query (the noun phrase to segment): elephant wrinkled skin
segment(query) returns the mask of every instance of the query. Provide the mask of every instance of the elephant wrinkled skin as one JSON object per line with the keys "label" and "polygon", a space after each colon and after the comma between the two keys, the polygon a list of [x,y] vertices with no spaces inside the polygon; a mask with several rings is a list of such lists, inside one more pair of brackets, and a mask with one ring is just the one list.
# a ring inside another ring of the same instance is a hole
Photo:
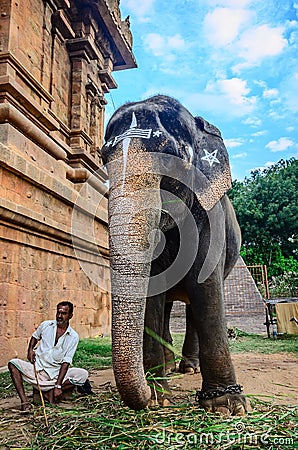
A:
{"label": "elephant wrinkled skin", "polygon": [[[171,395],[165,376],[165,369],[170,366],[171,352],[161,341],[171,342],[169,319],[173,299],[187,302],[186,313],[187,328],[183,350],[183,360],[180,365],[181,371],[201,371],[203,382],[198,396],[200,404],[208,410],[240,415],[246,412],[246,403],[237,384],[228,346],[223,299],[223,282],[237,260],[240,246],[240,232],[233,208],[226,194],[231,185],[228,156],[219,130],[200,117],[193,117],[178,101],[166,96],[155,96],[144,101],[126,104],[117,110],[108,123],[102,154],[103,161],[107,168],[110,182],[109,209],[110,252],[112,297],[112,349],[114,374],[122,400],[130,407],[138,411],[156,400],[161,404],[166,404]],[[148,371],[155,380],[149,388],[145,375]]]}

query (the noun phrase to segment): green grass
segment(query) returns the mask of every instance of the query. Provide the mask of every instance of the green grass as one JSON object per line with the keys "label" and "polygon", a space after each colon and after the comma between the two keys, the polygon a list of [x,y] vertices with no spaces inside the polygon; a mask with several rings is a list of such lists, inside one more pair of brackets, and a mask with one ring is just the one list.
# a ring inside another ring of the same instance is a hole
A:
{"label": "green grass", "polygon": [[298,335],[282,335],[275,339],[269,338],[264,335],[248,334],[237,330],[237,340],[230,340],[230,349],[232,353],[254,352],[270,354],[275,353],[291,353],[298,354]]}
{"label": "green grass", "polygon": [[111,366],[112,362],[111,338],[107,337],[102,338],[86,339],[80,340],[73,362],[74,366],[87,368],[87,370],[98,369],[106,368]]}
{"label": "green grass", "polygon": [[9,372],[5,372],[0,374],[0,397],[1,399],[6,398],[12,395],[13,393],[15,396],[15,393],[12,382]]}
{"label": "green grass", "polygon": [[[260,353],[293,353],[298,354],[298,335],[286,335],[280,336],[276,339],[271,339],[264,335],[249,334],[236,329],[237,339],[229,341],[231,353],[255,352]],[[179,355],[183,344],[184,334],[173,334],[173,345]]]}

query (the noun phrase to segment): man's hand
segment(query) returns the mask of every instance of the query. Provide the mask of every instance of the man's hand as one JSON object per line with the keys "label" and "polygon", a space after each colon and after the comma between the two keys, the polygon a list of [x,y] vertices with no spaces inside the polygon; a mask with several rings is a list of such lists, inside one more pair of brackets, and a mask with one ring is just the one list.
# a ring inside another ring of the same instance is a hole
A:
{"label": "man's hand", "polygon": [[57,402],[61,399],[63,391],[62,392],[62,388],[54,387],[54,396],[55,402]]}
{"label": "man's hand", "polygon": [[34,364],[36,359],[34,349],[36,346],[38,342],[37,339],[32,336],[29,343],[28,347],[27,356],[28,360],[33,364]]}
{"label": "man's hand", "polygon": [[33,349],[29,348],[28,351],[27,357],[29,361],[33,364],[34,364],[36,360],[35,353]]}

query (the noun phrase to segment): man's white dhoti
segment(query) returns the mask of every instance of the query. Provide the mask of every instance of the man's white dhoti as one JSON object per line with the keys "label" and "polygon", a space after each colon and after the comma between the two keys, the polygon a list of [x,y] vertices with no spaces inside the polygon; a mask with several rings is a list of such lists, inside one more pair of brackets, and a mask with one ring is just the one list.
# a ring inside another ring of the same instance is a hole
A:
{"label": "man's white dhoti", "polygon": [[[10,360],[11,363],[21,372],[23,380],[30,384],[37,389],[37,383],[34,370],[34,367],[32,363],[16,358]],[[67,371],[63,381],[69,380],[74,385],[82,386],[88,378],[88,373],[86,369],[80,368],[70,367]],[[58,375],[54,378],[52,380],[45,370],[37,371],[37,375],[39,384],[42,391],[48,391],[54,388],[54,387],[57,382]]]}

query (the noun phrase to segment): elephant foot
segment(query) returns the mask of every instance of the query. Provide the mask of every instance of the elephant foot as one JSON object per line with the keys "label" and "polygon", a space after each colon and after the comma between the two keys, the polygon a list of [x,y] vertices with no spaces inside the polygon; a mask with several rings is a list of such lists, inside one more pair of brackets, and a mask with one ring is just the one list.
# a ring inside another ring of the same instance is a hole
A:
{"label": "elephant foot", "polygon": [[247,406],[245,397],[242,395],[231,394],[227,394],[223,396],[211,399],[199,400],[199,404],[207,411],[205,412],[219,413],[228,416],[244,416],[247,411]]}
{"label": "elephant foot", "polygon": [[180,362],[179,365],[179,372],[182,373],[187,373],[191,374],[198,373],[200,372],[199,361],[198,359],[184,357]]}
{"label": "elephant foot", "polygon": [[152,384],[149,380],[149,384],[151,389],[151,399],[149,403],[149,406],[158,406],[156,405],[165,406],[169,406],[171,403],[171,392],[170,388],[166,379],[162,379],[160,380],[155,380]]}
{"label": "elephant foot", "polygon": [[170,406],[172,403],[170,399],[168,398],[165,398],[161,399],[151,399],[148,404],[148,407],[160,406],[165,407]]}
{"label": "elephant foot", "polygon": [[164,352],[165,362],[165,374],[173,372],[177,369],[176,368],[175,356],[173,352],[166,348],[165,348]]}
{"label": "elephant foot", "polygon": [[240,394],[241,390],[241,385],[231,385],[224,389],[220,389],[213,391],[202,392],[202,391],[197,392],[196,399],[199,403],[207,412],[218,413],[223,414],[227,416],[244,416],[248,410],[247,403],[245,396]]}
{"label": "elephant foot", "polygon": [[174,372],[176,372],[176,363],[175,359],[173,359],[165,362],[165,367],[164,365],[165,370],[165,374],[168,375]]}

